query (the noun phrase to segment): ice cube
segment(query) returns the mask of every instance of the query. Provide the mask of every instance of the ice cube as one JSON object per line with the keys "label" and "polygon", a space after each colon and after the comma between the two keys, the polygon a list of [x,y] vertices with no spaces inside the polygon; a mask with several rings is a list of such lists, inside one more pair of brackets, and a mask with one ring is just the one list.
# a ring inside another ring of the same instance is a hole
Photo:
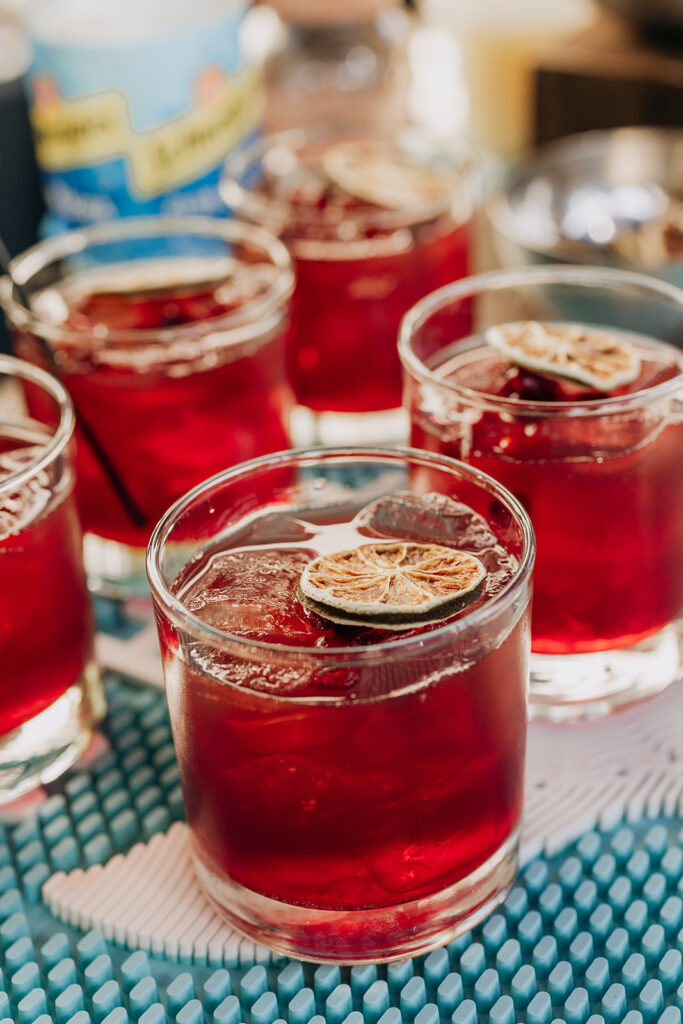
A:
{"label": "ice cube", "polygon": [[206,569],[194,581],[184,597],[187,608],[209,625],[221,630],[256,640],[296,646],[313,646],[319,634],[308,615],[296,598],[301,572],[316,554],[300,549],[293,551],[268,549],[261,551],[252,549],[223,552],[213,557]]}
{"label": "ice cube", "polygon": [[283,512],[272,512],[251,520],[244,528],[245,544],[253,545],[301,543],[312,539],[315,535],[309,523]]}
{"label": "ice cube", "polygon": [[[48,471],[42,470],[16,489],[0,493],[0,540],[17,534],[28,527],[45,509],[50,499],[51,494]],[[10,476],[28,466],[43,450],[41,446],[32,446],[0,453],[0,484]]]}
{"label": "ice cube", "polygon": [[277,271],[271,264],[257,264],[237,265],[230,279],[220,284],[215,293],[215,300],[226,308],[231,307],[238,309],[245,303],[262,295],[274,282]]}
{"label": "ice cube", "polygon": [[265,189],[277,198],[289,202],[315,205],[320,202],[328,187],[328,181],[320,165],[303,160],[287,145],[273,146],[264,157],[262,164]]}
{"label": "ice cube", "polygon": [[356,517],[354,524],[360,533],[368,536],[407,539],[419,542],[438,543],[475,552],[495,547],[499,543],[483,517],[466,505],[440,493],[431,492],[420,494],[409,492],[396,492],[379,499],[361,511]]}
{"label": "ice cube", "polygon": [[364,810],[377,808],[395,795],[395,780],[392,773],[381,768],[356,770],[346,760],[333,739],[330,743],[308,748],[309,757],[294,750],[244,759],[241,764],[223,773],[222,778],[225,788],[243,809],[250,808],[255,818],[263,820],[264,813],[271,807],[287,814],[290,828],[307,828],[313,824],[345,832]]}

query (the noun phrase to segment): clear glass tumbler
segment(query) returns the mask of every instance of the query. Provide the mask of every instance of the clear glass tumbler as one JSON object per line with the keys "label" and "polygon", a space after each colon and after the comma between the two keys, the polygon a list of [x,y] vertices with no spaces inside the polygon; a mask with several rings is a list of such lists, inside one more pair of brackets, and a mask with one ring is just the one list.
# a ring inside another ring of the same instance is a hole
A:
{"label": "clear glass tumbler", "polygon": [[6,279],[0,283],[0,299],[7,315],[17,355],[45,364],[45,345],[50,347],[61,377],[73,399],[77,414],[77,497],[86,535],[86,566],[92,579],[124,591],[145,588],[144,551],[155,522],[172,502],[208,475],[249,458],[288,447],[286,422],[291,401],[284,374],[284,344],[293,280],[290,258],[281,242],[255,226],[205,218],[153,219],[138,218],[98,225],[43,241],[13,261],[13,275],[29,295],[31,308],[26,310]]}
{"label": "clear glass tumbler", "polygon": [[[477,471],[449,459],[404,449],[320,449],[264,457],[219,475],[188,494],[167,513],[154,532],[148,552],[148,574],[154,598],[175,743],[197,872],[210,899],[227,919],[246,934],[287,955],[334,963],[388,960],[422,953],[472,926],[502,900],[515,876],[523,793],[533,532],[524,510],[500,485]],[[484,595],[443,623],[402,632],[332,624],[304,607],[297,589],[302,569],[319,552],[338,551],[378,536],[477,550],[490,571]]]}
{"label": "clear glass tumbler", "polygon": [[287,359],[289,378],[297,403],[291,426],[296,444],[401,440],[405,430],[401,411],[401,373],[395,342],[401,317],[421,296],[468,273],[472,213],[478,197],[479,174],[476,162],[465,144],[451,149],[419,129],[324,125],[268,135],[228,160],[222,186],[223,200],[237,215],[267,227],[287,244],[294,260],[297,275]]}
{"label": "clear glass tumbler", "polygon": [[[676,678],[681,668],[680,627],[683,599],[683,354],[683,291],[643,276],[608,269],[559,267],[501,271],[470,278],[426,297],[404,319],[399,342],[414,446],[459,458],[495,477],[515,494],[531,516],[538,542],[532,636],[531,714],[554,719],[597,715],[660,690]],[[606,394],[517,367],[487,343],[484,332],[494,326],[530,322],[598,331],[605,337],[629,342],[641,362],[635,381]]]}
{"label": "clear glass tumbler", "polygon": [[[74,476],[73,451],[74,412],[69,397],[59,382],[42,371],[13,357],[0,356],[0,803],[5,803],[39,784],[55,778],[73,763],[89,742],[93,726],[104,713],[104,699],[94,658],[92,619],[83,566],[81,533],[73,495]],[[41,411],[35,419],[33,409]]]}

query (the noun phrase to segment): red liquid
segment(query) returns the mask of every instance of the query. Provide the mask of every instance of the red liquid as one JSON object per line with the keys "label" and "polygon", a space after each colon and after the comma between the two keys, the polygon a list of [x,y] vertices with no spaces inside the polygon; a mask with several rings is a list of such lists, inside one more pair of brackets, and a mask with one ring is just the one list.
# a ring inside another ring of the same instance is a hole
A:
{"label": "red liquid", "polygon": [[[175,659],[176,639],[162,623],[160,628],[185,802],[197,853],[210,870],[256,892],[287,903],[326,909],[388,907],[441,891],[466,876],[495,853],[515,831],[521,814],[526,714],[525,709],[527,617],[523,616],[490,653],[473,653],[487,642],[480,634],[437,651],[391,656],[370,667],[329,668],[293,662],[279,667],[271,652],[258,661],[205,651],[203,664],[224,678],[223,683]],[[385,631],[336,626],[306,609],[296,597],[300,572],[316,552],[366,542],[368,536],[397,536],[377,526],[354,532],[347,525],[293,527],[284,514],[244,529],[232,549],[222,544],[217,555],[196,560],[177,583],[183,602],[205,621],[244,637],[303,647],[366,647],[399,636]],[[485,527],[483,540],[470,532],[472,547],[490,568],[486,591],[469,610],[482,605],[509,580],[516,563]],[[472,667],[456,670],[466,642]],[[432,673],[439,673],[439,682],[424,682]],[[306,703],[313,698],[328,698],[328,703]],[[248,550],[244,546],[257,542],[265,547]],[[468,550],[466,534],[458,546]]]}
{"label": "red liquid", "polygon": [[[208,320],[238,310],[250,296],[227,284],[216,287],[201,284],[150,290],[95,291],[69,301],[68,324],[84,338],[64,349],[64,380],[79,413],[102,446],[144,519],[144,525],[135,525],[85,439],[77,434],[77,496],[85,530],[134,546],[145,546],[159,517],[183,493],[216,472],[256,456],[289,447],[285,418],[289,399],[284,384],[284,336],[282,328],[247,346],[219,344],[207,354],[200,339],[180,336],[176,348],[162,348],[159,331]],[[138,330],[149,332],[148,338],[124,345],[102,345],[107,331]],[[18,353],[36,361],[35,355],[22,338]]]}
{"label": "red liquid", "polygon": [[[49,482],[44,477],[46,486],[39,483],[32,495],[27,493],[27,485],[13,495],[11,508],[6,496],[0,495],[0,702],[0,734],[5,735],[51,705],[72,685],[78,681],[91,654],[92,638],[91,616],[82,564],[80,527],[72,494],[46,504],[49,494]],[[12,453],[13,464],[27,450],[29,461],[34,448],[0,431],[0,484],[9,471],[8,453]],[[17,502],[22,502],[25,511],[17,517]]]}
{"label": "red liquid", "polygon": [[[412,442],[416,447],[460,458],[493,476],[517,496],[530,514],[537,538],[532,636],[532,650],[550,655],[608,650],[633,644],[660,630],[679,616],[683,607],[683,425],[680,412],[672,416],[672,399],[626,412],[584,417],[511,416],[504,419],[498,412],[449,399],[450,406],[430,415],[415,390],[411,404]],[[547,402],[594,399],[596,393],[516,369],[486,347],[472,357],[456,357],[440,369],[439,377],[493,395]],[[679,369],[670,349],[651,343],[644,350],[640,380],[614,394],[634,393],[676,376]]]}
{"label": "red liquid", "polygon": [[467,275],[470,223],[458,225],[446,214],[431,221],[393,230],[367,227],[378,213],[387,212],[351,197],[336,186],[330,186],[286,197],[293,205],[291,221],[279,232],[294,256],[297,279],[292,308],[292,325],[288,353],[288,376],[298,402],[314,410],[353,413],[391,409],[400,406],[402,386],[396,340],[401,318],[418,300],[439,287]]}

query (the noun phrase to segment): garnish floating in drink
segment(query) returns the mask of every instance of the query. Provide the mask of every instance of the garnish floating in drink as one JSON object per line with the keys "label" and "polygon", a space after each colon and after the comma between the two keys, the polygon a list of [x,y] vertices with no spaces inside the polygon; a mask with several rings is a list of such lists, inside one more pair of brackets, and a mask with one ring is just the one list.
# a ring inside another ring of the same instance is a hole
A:
{"label": "garnish floating in drink", "polygon": [[413,208],[417,204],[447,199],[452,184],[444,174],[411,158],[391,144],[377,140],[341,142],[330,147],[324,152],[323,163],[324,172],[332,182],[353,196],[366,202],[391,209]]}
{"label": "garnish floating in drink", "polygon": [[303,569],[300,584],[301,595],[307,605],[323,617],[337,623],[397,630],[444,619],[477,598],[487,572],[481,562],[471,554],[439,545],[408,542],[370,544],[318,557]]}
{"label": "garnish floating in drink", "polygon": [[574,324],[550,324],[530,321],[526,322],[513,322],[489,328],[485,333],[487,343],[511,361],[540,375],[569,380],[583,384],[606,394],[636,380],[640,372],[640,360],[633,346],[614,333]]}

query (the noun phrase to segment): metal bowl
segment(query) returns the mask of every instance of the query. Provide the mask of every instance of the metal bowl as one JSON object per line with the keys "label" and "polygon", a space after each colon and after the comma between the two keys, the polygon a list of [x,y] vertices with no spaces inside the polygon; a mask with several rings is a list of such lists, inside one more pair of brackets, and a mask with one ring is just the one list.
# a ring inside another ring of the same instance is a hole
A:
{"label": "metal bowl", "polygon": [[493,229],[494,254],[498,264],[504,266],[553,261],[601,264],[636,269],[683,286],[683,257],[655,265],[621,256],[613,245],[620,236],[662,216],[671,199],[683,200],[683,129],[625,128],[573,135],[544,146],[516,173],[508,190],[489,204],[488,213]]}

